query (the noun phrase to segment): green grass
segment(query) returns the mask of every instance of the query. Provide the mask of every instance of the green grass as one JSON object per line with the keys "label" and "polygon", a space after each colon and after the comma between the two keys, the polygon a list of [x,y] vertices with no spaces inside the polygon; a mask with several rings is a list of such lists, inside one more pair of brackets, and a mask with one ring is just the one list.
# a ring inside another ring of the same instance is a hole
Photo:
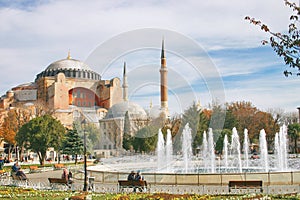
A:
{"label": "green grass", "polygon": [[12,199],[43,200],[47,199],[52,200],[58,200],[71,199],[76,196],[79,197],[91,197],[88,199],[99,200],[195,200],[204,200],[208,199],[213,200],[224,200],[222,199],[231,200],[243,200],[266,199],[281,199],[296,200],[300,199],[300,195],[296,194],[280,195],[266,195],[258,194],[236,195],[208,195],[186,194],[180,194],[154,193],[130,193],[128,194],[124,193],[120,194],[100,193],[87,193],[76,191],[77,192],[59,191],[54,191],[38,190],[7,186],[0,186],[0,199]]}

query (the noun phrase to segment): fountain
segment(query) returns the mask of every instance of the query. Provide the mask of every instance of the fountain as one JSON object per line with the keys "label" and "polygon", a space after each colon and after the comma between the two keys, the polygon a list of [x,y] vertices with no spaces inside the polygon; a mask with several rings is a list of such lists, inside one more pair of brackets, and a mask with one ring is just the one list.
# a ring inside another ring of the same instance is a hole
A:
{"label": "fountain", "polygon": [[284,171],[287,170],[287,128],[285,125],[280,128],[280,132],[275,134],[275,154],[277,158],[277,162],[275,164],[276,168],[280,170],[280,171]]}
{"label": "fountain", "polygon": [[237,131],[235,127],[234,127],[232,131],[232,135],[231,148],[230,147],[231,151],[231,156],[233,161],[232,163],[232,167],[238,166],[239,172],[242,172],[242,169],[240,148],[239,136]]}
{"label": "fountain", "polygon": [[[117,167],[118,171],[123,170],[123,171],[140,170],[144,172],[167,173],[219,173],[225,174],[228,173],[241,173],[245,172],[250,173],[261,172],[285,172],[289,170],[295,170],[299,164],[298,159],[291,160],[287,158],[287,133],[286,126],[281,127],[279,133],[276,133],[274,147],[274,155],[268,154],[268,150],[265,131],[261,129],[259,139],[259,154],[257,158],[251,159],[249,148],[250,144],[248,136],[248,129],[244,130],[242,148],[239,139],[239,135],[236,128],[232,128],[231,143],[228,139],[228,135],[224,135],[222,156],[218,157],[218,170],[216,170],[216,158],[214,145],[215,145],[213,129],[209,129],[207,133],[203,132],[203,141],[198,156],[193,156],[192,151],[192,136],[189,124],[186,124],[182,132],[181,143],[182,141],[182,149],[175,156],[173,153],[172,138],[171,131],[168,129],[165,139],[160,129],[158,132],[158,139],[155,158],[150,155],[139,155],[138,158],[133,157],[129,157],[126,162],[127,157],[122,157],[120,162],[121,168]],[[110,166],[110,170],[115,167]],[[112,165],[115,166],[119,166],[116,164]],[[118,163],[118,161],[113,162]]]}
{"label": "fountain", "polygon": [[249,167],[249,145],[248,130],[246,129],[244,129],[244,146],[243,144],[244,153],[243,151],[245,164],[244,166],[247,168]]}
{"label": "fountain", "polygon": [[225,163],[224,166],[226,170],[228,167],[228,140],[227,133],[224,137],[223,147],[224,161]]}
{"label": "fountain", "polygon": [[157,153],[157,171],[161,171],[172,172],[173,153],[172,138],[171,132],[168,128],[167,131],[167,136],[166,141],[165,143],[164,137],[162,133],[161,129],[159,129],[157,147],[156,151]]}
{"label": "fountain", "polygon": [[164,168],[165,162],[165,144],[163,135],[161,131],[161,129],[159,129],[158,135],[157,150],[156,148],[157,154],[157,168],[158,170],[162,170]]}
{"label": "fountain", "polygon": [[[208,150],[208,146],[207,137],[206,131],[205,130],[203,134],[202,149],[202,158],[208,158],[208,154],[209,154]],[[204,162],[204,168],[207,172],[206,168],[207,170],[209,166],[208,167],[209,163],[208,162]]]}
{"label": "fountain", "polygon": [[[269,156],[266,139],[266,134],[263,128],[260,132],[259,140],[260,152],[260,159],[256,160],[249,160],[250,155],[249,148],[248,130],[244,128],[244,135],[243,148],[240,146],[239,135],[236,128],[232,129],[231,143],[229,143],[227,134],[224,136],[223,147],[223,154],[219,161],[219,172],[230,173],[234,172],[239,173],[244,172],[254,172],[283,171],[288,170],[287,161],[287,133],[286,126],[280,127],[280,132],[276,134],[274,146],[275,156]],[[191,130],[187,124],[183,131],[182,138],[182,157],[176,160],[181,164],[174,165],[174,161],[172,153],[172,143],[171,134],[169,130],[168,131],[166,144],[164,144],[164,140],[161,131],[159,131],[157,147],[157,159],[159,168],[156,171],[173,172],[182,172],[189,173],[197,171],[208,173],[216,173],[216,165],[215,160],[216,160],[213,137],[213,130],[209,127],[208,134],[204,131],[201,151],[202,163],[200,163],[192,159],[192,145]],[[243,149],[243,154],[241,153],[241,149]],[[269,163],[275,163],[272,165]]]}
{"label": "fountain", "polygon": [[261,166],[265,167],[264,168],[264,171],[267,172],[269,171],[268,160],[268,152],[266,138],[266,134],[264,129],[263,128],[260,132],[259,138],[260,144],[260,152]]}
{"label": "fountain", "polygon": [[298,187],[300,183],[298,178],[300,174],[299,168],[300,162],[298,158],[287,158],[287,136],[286,127],[282,127],[275,137],[274,150],[274,155],[268,153],[267,149],[266,134],[264,130],[260,130],[259,145],[259,155],[253,159],[248,159],[250,153],[248,148],[250,143],[248,139],[248,132],[246,128],[244,131],[244,138],[242,149],[239,140],[239,135],[236,128],[232,128],[231,143],[228,139],[228,135],[224,135],[223,148],[223,155],[218,158],[218,170],[216,170],[215,159],[215,152],[214,147],[215,143],[213,139],[214,134],[212,129],[208,129],[208,135],[205,131],[203,134],[203,142],[201,148],[201,152],[196,156],[192,156],[192,141],[191,130],[188,124],[184,127],[181,138],[182,146],[182,150],[175,155],[172,154],[172,141],[171,132],[168,130],[165,140],[161,130],[158,131],[157,156],[137,154],[133,156],[125,156],[102,159],[102,164],[88,167],[88,169],[100,182],[107,183],[115,183],[120,179],[126,179],[130,171],[135,171],[140,170],[147,181],[154,185],[156,184],[175,185],[182,185],[186,193],[186,185],[190,186],[192,185],[197,187],[200,185],[209,188],[214,184],[224,188],[228,184],[229,180],[262,180],[268,184],[266,187],[276,190],[279,185],[287,185],[293,188]]}
{"label": "fountain", "polygon": [[[203,136],[202,147],[202,157],[205,159],[204,164],[204,171],[208,173],[215,173],[215,155],[214,150],[213,133],[211,127],[208,132],[208,140],[207,138],[207,134],[204,130]],[[208,162],[205,162],[206,161]]]}
{"label": "fountain", "polygon": [[182,151],[184,164],[183,169],[185,173],[190,172],[191,168],[192,168],[191,164],[192,150],[192,139],[191,130],[188,123],[185,126],[185,127],[182,134]]}
{"label": "fountain", "polygon": [[208,137],[208,157],[207,157],[209,161],[210,172],[213,173],[215,173],[215,154],[214,145],[213,136],[213,132],[211,128],[209,128]]}
{"label": "fountain", "polygon": [[172,167],[173,157],[173,153],[172,138],[171,132],[168,128],[167,130],[167,137],[166,144],[165,149],[166,147],[166,160],[167,170],[168,172],[172,172],[173,171]]}

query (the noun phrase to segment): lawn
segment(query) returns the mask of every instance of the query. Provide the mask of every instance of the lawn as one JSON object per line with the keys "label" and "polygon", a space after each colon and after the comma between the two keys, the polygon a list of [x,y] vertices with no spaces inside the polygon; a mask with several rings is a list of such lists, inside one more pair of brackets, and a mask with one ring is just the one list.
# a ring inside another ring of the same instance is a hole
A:
{"label": "lawn", "polygon": [[206,199],[215,200],[227,199],[233,200],[237,200],[241,199],[245,200],[264,199],[286,199],[293,200],[300,199],[300,195],[296,194],[278,195],[273,195],[269,196],[260,194],[236,195],[208,195],[186,194],[178,194],[156,193],[135,193],[125,194],[93,193],[87,193],[76,191],[77,192],[57,191],[38,190],[23,188],[7,186],[0,186],[0,199],[14,199],[43,200],[47,199],[52,200],[59,200],[70,199],[77,200],[82,199],[105,200],[168,200],[202,200]]}

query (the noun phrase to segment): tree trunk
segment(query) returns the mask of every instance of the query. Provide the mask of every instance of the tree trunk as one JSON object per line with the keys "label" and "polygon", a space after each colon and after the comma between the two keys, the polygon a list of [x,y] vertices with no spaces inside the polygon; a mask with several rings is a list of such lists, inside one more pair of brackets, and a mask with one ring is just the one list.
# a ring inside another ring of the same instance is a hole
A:
{"label": "tree trunk", "polygon": [[16,159],[18,162],[19,159],[19,155],[18,146],[15,146],[15,153]]}
{"label": "tree trunk", "polygon": [[11,153],[12,155],[12,146],[13,145],[9,144],[8,151],[8,161],[12,160],[11,159],[11,155],[12,157]]}
{"label": "tree trunk", "polygon": [[60,163],[60,153],[61,152],[57,151],[57,159],[59,165]]}
{"label": "tree trunk", "polygon": [[[20,159],[24,161],[23,154],[24,148],[22,145],[20,149],[19,147],[20,151],[19,149],[19,157]],[[23,159],[22,159],[22,158],[23,158]]]}
{"label": "tree trunk", "polygon": [[77,159],[78,161],[77,155],[76,153],[75,156],[75,166],[77,163]]}
{"label": "tree trunk", "polygon": [[41,166],[44,166],[45,158],[46,154],[45,156],[45,152],[44,154],[40,152],[36,153],[38,154],[39,160]]}

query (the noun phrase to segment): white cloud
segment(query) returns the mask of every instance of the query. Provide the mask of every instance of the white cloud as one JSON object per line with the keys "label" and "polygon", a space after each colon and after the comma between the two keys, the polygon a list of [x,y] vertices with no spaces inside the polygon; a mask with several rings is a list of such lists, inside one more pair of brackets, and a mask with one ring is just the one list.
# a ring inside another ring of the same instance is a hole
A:
{"label": "white cloud", "polygon": [[[27,9],[21,6],[0,7],[0,16],[1,20],[0,31],[0,65],[1,69],[0,80],[0,93],[3,94],[13,86],[34,80],[35,75],[47,67],[50,63],[65,57],[70,48],[73,58],[84,60],[101,44],[113,37],[121,33],[146,27],[171,30],[182,34],[194,40],[208,52],[219,51],[224,53],[229,49],[241,49],[258,47],[262,39],[268,38],[267,34],[262,32],[259,28],[249,24],[244,18],[247,15],[260,19],[276,31],[282,31],[286,29],[291,12],[289,8],[284,5],[284,0],[246,1],[235,0],[229,1],[224,0],[204,1],[189,0],[185,1],[167,1],[161,2],[156,0],[148,1],[99,1],[95,0],[85,1],[78,0],[70,1],[57,1],[53,0],[43,4],[39,3],[32,5]],[[180,91],[187,86],[193,85],[214,76],[219,73],[223,76],[226,87],[226,99],[231,100],[248,99],[264,107],[271,105],[275,107],[289,105],[289,110],[295,105],[296,93],[297,89],[288,84],[283,80],[279,80],[284,84],[270,85],[266,86],[263,82],[255,77],[251,80],[252,75],[262,73],[269,67],[274,65],[278,66],[278,60],[274,61],[274,57],[264,56],[257,52],[251,51],[252,57],[246,56],[242,57],[239,51],[228,52],[228,57],[224,55],[212,55],[213,63],[207,58],[203,60],[198,58],[206,53],[190,46],[186,46],[179,40],[170,36],[166,38],[166,48],[175,53],[183,52],[180,56],[168,51],[168,65],[189,84],[173,83],[174,91]],[[152,64],[159,64],[159,57],[148,58],[142,56],[137,63],[134,57],[128,59],[129,68]],[[107,71],[105,75],[110,76],[120,76],[123,62],[122,57],[116,61],[112,71]],[[202,67],[201,76],[194,73],[187,61],[195,57]],[[236,77],[240,75],[249,75],[246,80],[237,78],[235,83],[231,82],[236,88],[226,86],[228,76]],[[209,102],[210,91],[199,92],[196,88],[196,96],[201,98],[201,102]],[[159,49],[161,36],[143,38],[156,43]],[[102,66],[91,65],[97,72],[102,73]],[[125,44],[119,43],[115,45],[116,50],[122,49]],[[250,89],[237,88],[241,85],[248,86]],[[284,91],[284,98],[279,96],[280,91]],[[260,93],[259,87],[268,88]],[[102,55],[108,56],[111,52],[106,51]],[[258,94],[265,94],[265,98],[260,98]],[[274,76],[270,77],[270,81],[275,80]],[[215,68],[208,67],[215,64]],[[135,43],[132,39],[129,43]],[[150,91],[154,89],[146,89]]]}

